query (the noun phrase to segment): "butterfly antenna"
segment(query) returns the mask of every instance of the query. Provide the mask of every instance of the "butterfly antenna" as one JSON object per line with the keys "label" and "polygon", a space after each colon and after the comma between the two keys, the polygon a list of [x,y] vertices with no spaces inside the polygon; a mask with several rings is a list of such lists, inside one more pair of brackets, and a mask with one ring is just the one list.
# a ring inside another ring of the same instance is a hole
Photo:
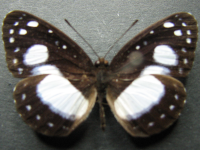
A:
{"label": "butterfly antenna", "polygon": [[82,35],[73,27],[67,19],[65,19],[66,23],[80,36],[83,40],[93,51],[98,58],[99,58],[98,54],[97,54],[90,44],[86,41]]}
{"label": "butterfly antenna", "polygon": [[128,31],[139,21],[137,20],[135,20],[127,30],[121,35],[109,49],[105,55],[104,58],[106,57],[106,56],[114,46]]}

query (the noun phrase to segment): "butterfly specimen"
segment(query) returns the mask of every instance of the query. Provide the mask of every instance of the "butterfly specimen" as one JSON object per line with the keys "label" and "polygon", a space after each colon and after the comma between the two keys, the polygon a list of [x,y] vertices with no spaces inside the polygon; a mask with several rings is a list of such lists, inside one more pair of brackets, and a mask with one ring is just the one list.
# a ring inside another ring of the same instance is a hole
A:
{"label": "butterfly specimen", "polygon": [[12,11],[5,17],[2,29],[8,67],[14,77],[25,78],[18,83],[14,89],[14,100],[17,110],[24,121],[32,128],[40,133],[51,136],[67,136],[81,123],[87,118],[97,100],[100,106],[100,114],[102,129],[105,125],[103,103],[103,99],[106,98],[107,102],[118,121],[129,134],[138,137],[146,137],[160,132],[167,128],[178,118],[186,100],[186,92],[182,83],[175,78],[186,77],[190,71],[193,64],[198,33],[197,22],[191,14],[182,12],[171,15],[161,20],[147,28],[132,39],[121,49],[113,59],[110,64],[104,58],[100,58],[93,64],[87,54],[72,40],[66,35],[52,25],[33,15],[22,11]]}

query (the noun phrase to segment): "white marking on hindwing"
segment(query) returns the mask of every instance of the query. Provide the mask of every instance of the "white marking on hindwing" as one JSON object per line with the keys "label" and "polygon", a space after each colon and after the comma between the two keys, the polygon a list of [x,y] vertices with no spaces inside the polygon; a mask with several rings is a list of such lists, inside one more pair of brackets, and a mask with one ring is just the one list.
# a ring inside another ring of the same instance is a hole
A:
{"label": "white marking on hindwing", "polygon": [[140,75],[141,77],[143,75],[156,74],[168,75],[170,72],[171,71],[167,68],[162,66],[150,65],[152,66],[148,66],[144,68]]}
{"label": "white marking on hindwing", "polygon": [[22,94],[22,100],[25,100],[26,98],[26,94]]}
{"label": "white marking on hindwing", "polygon": [[26,35],[27,34],[27,30],[23,29],[20,29],[19,32],[20,35]]}
{"label": "white marking on hindwing", "polygon": [[150,127],[152,127],[154,124],[154,122],[151,122],[147,125]]}
{"label": "white marking on hindwing", "polygon": [[165,88],[163,84],[155,77],[151,75],[145,75],[147,76],[142,76],[133,81],[118,97],[115,101],[114,104],[115,110],[118,115],[122,118],[128,120],[136,119],[143,115],[143,114],[147,112],[154,106],[158,104],[165,93]]}
{"label": "white marking on hindwing", "polygon": [[174,94],[176,95],[174,96],[177,101],[179,97],[178,94]]}
{"label": "white marking on hindwing", "polygon": [[21,74],[22,74],[23,70],[23,68],[18,68],[18,73]]}
{"label": "white marking on hindwing", "polygon": [[38,44],[36,44],[28,48],[26,52],[23,56],[23,63],[26,65],[34,65],[38,64],[43,63],[47,60],[49,56],[48,52],[48,48],[44,45]]}
{"label": "white marking on hindwing", "polygon": [[170,105],[169,108],[170,110],[174,110],[175,108],[175,106],[174,105]]}
{"label": "white marking on hindwing", "polygon": [[178,57],[174,50],[170,46],[166,45],[159,45],[155,47],[153,57],[156,62],[166,65],[172,66],[176,66],[178,63]]}
{"label": "white marking on hindwing", "polygon": [[39,23],[36,21],[29,21],[27,24],[27,26],[32,27],[38,27]]}
{"label": "white marking on hindwing", "polygon": [[67,46],[65,45],[62,46],[63,49],[67,49]]}
{"label": "white marking on hindwing", "polygon": [[187,30],[187,34],[190,35],[191,35],[191,30]]}
{"label": "white marking on hindwing", "polygon": [[137,50],[141,49],[140,48],[140,46],[138,45],[134,48]]}
{"label": "white marking on hindwing", "polygon": [[13,63],[16,65],[18,63],[18,59],[14,58],[16,59],[13,59]]}
{"label": "white marking on hindwing", "polygon": [[54,125],[54,124],[50,122],[46,124],[50,127],[53,127]]}
{"label": "white marking on hindwing", "polygon": [[170,28],[175,26],[174,23],[170,22],[166,22],[162,25],[166,28]]}
{"label": "white marking on hindwing", "polygon": [[31,72],[33,75],[49,74],[57,75],[62,76],[63,76],[59,69],[60,68],[55,67],[57,66],[51,65],[40,65],[42,66],[38,66],[32,69]]}
{"label": "white marking on hindwing", "polygon": [[151,29],[150,34],[153,34],[155,32],[152,30]]}
{"label": "white marking on hindwing", "polygon": [[162,119],[165,118],[165,114],[161,114],[160,118]]}
{"label": "white marking on hindwing", "polygon": [[36,120],[40,120],[41,118],[41,116],[40,115],[36,115]]}
{"label": "white marking on hindwing", "polygon": [[85,99],[85,98],[80,91],[75,88],[67,79],[60,76],[54,75],[47,75],[44,79],[39,82],[36,88],[37,97],[40,98],[41,102],[47,105],[51,111],[59,115],[64,118],[74,120],[81,117],[86,113],[89,103],[89,101]]}
{"label": "white marking on hindwing", "polygon": [[187,52],[185,48],[182,48],[181,51],[185,53]]}

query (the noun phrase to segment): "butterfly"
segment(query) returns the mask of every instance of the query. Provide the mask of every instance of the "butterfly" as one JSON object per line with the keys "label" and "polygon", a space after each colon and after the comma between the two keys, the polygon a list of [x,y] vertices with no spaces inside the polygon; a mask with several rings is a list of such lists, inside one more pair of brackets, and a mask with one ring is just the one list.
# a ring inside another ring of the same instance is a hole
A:
{"label": "butterfly", "polygon": [[5,17],[2,28],[3,32],[3,38],[6,54],[6,59],[8,67],[14,77],[25,78],[18,83],[13,91],[14,100],[17,110],[24,121],[37,132],[50,136],[67,136],[79,125],[87,118],[95,103],[98,102],[100,107],[101,128],[105,128],[103,100],[105,98],[113,113],[117,120],[128,133],[135,137],[147,137],[158,133],[167,128],[176,121],[180,114],[186,101],[186,92],[182,83],[175,78],[186,77],[192,68],[194,58],[198,32],[197,23],[194,17],[189,13],[182,12],[171,15],[159,21],[145,29],[126,44],[122,48],[113,59],[110,64],[103,58],[99,58],[94,64],[82,48],[61,31],[45,21],[29,13],[22,11],[12,11]]}

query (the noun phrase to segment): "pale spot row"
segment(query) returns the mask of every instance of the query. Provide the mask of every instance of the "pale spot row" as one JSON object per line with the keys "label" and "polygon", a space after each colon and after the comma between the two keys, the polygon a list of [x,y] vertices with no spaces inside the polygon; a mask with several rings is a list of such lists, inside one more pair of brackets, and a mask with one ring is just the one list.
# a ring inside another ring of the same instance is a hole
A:
{"label": "pale spot row", "polygon": [[54,125],[54,124],[50,122],[46,124],[50,127],[53,127]]}
{"label": "pale spot row", "polygon": [[13,102],[16,104],[16,100],[14,98]]}
{"label": "pale spot row", "polygon": [[18,68],[18,73],[21,74],[22,74],[23,70],[23,68]]}
{"label": "pale spot row", "polygon": [[41,116],[40,115],[36,115],[36,120],[40,120],[41,118]]}
{"label": "pale spot row", "polygon": [[182,26],[186,27],[184,26],[186,26],[188,25],[184,22],[183,21]]}
{"label": "pale spot row", "polygon": [[161,114],[160,118],[162,119],[165,118],[165,114]]}
{"label": "pale spot row", "polygon": [[187,64],[188,62],[189,61],[185,58],[186,59],[183,59],[184,64]]}
{"label": "pale spot row", "polygon": [[175,106],[174,105],[170,105],[169,108],[170,110],[174,110],[175,108]]}
{"label": "pale spot row", "polygon": [[187,52],[185,48],[182,48],[181,51],[185,53]]}
{"label": "pale spot row", "polygon": [[26,98],[26,94],[22,94],[22,100],[25,100]]}
{"label": "pale spot row", "polygon": [[65,45],[62,46],[63,49],[67,49],[67,46]]}
{"label": "pale spot row", "polygon": [[174,94],[176,95],[174,96],[177,101],[179,97],[178,94]]}
{"label": "pale spot row", "polygon": [[186,42],[189,44],[191,44],[192,41],[191,38],[186,38]]}
{"label": "pale spot row", "polygon": [[184,104],[188,101],[184,100]]}
{"label": "pale spot row", "polygon": [[26,105],[27,112],[28,110],[29,112],[32,108],[31,105]]}
{"label": "pale spot row", "polygon": [[20,48],[18,47],[13,51],[15,52],[19,52],[20,50]]}
{"label": "pale spot row", "polygon": [[140,46],[138,45],[134,48],[137,50],[141,49],[140,48]]}
{"label": "pale spot row", "polygon": [[50,28],[48,31],[49,33],[53,33],[53,32]]}
{"label": "pale spot row", "polygon": [[16,64],[18,63],[18,59],[14,58],[16,59],[13,59],[13,63]]}
{"label": "pale spot row", "polygon": [[182,74],[183,73],[183,69],[181,68],[179,68],[179,73]]}
{"label": "pale spot row", "polygon": [[9,32],[9,34],[13,34],[14,33],[14,29],[10,29]]}
{"label": "pale spot row", "polygon": [[191,30],[187,30],[187,34],[190,35],[191,35]]}
{"label": "pale spot row", "polygon": [[78,56],[75,55],[72,57],[76,58]]}
{"label": "pale spot row", "polygon": [[152,127],[154,124],[154,122],[151,122],[147,125],[150,127]]}
{"label": "pale spot row", "polygon": [[143,44],[146,45],[147,45],[147,41],[144,41]]}
{"label": "pale spot row", "polygon": [[151,32],[150,30],[150,34],[153,34],[154,33],[153,29]]}
{"label": "pale spot row", "polygon": [[9,40],[10,43],[14,43],[15,40],[14,37],[10,37]]}
{"label": "pale spot row", "polygon": [[69,130],[69,127],[63,126],[62,128],[65,130]]}

